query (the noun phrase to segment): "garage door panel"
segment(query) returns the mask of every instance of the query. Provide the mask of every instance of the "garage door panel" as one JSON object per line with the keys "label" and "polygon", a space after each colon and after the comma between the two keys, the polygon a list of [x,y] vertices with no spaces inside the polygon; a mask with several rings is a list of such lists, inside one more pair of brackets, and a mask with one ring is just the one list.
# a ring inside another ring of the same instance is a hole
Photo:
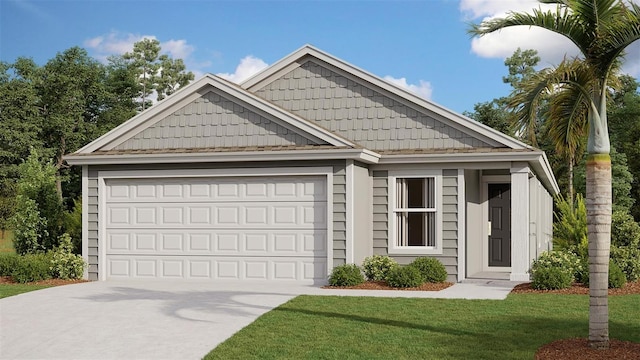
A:
{"label": "garage door panel", "polygon": [[195,204],[190,203],[180,204],[172,203],[138,204],[111,203],[107,204],[107,226],[111,229],[125,228],[156,227],[166,227],[187,226],[191,228],[290,228],[302,229],[327,228],[327,214],[326,202],[284,202],[271,204],[251,202],[249,203]]}
{"label": "garage door panel", "polygon": [[227,257],[199,257],[178,258],[167,256],[152,257],[142,256],[111,255],[107,264],[108,279],[200,279],[223,280],[280,280],[314,282],[324,281],[326,277],[326,258],[274,257],[269,258],[259,257],[245,257],[241,258]]}
{"label": "garage door panel", "polygon": [[306,176],[294,177],[275,177],[261,177],[219,178],[187,178],[163,179],[161,184],[155,179],[136,179],[135,184],[131,184],[131,179],[109,179],[109,188],[106,195],[107,201],[145,202],[150,201],[172,202],[193,201],[264,201],[268,200],[285,201],[305,201],[326,200],[325,182],[323,178]]}
{"label": "garage door panel", "polygon": [[326,256],[327,234],[326,230],[275,230],[271,231],[261,230],[215,230],[159,229],[131,230],[122,229],[108,233],[107,250],[107,255],[115,254],[168,255],[215,255],[284,256],[288,255],[301,256]]}
{"label": "garage door panel", "polygon": [[105,204],[106,222],[106,272],[108,278],[119,279],[131,278],[150,279],[227,279],[272,280],[316,282],[326,280],[327,268],[327,199],[325,178],[320,176],[278,176],[274,177],[120,179],[108,179]]}

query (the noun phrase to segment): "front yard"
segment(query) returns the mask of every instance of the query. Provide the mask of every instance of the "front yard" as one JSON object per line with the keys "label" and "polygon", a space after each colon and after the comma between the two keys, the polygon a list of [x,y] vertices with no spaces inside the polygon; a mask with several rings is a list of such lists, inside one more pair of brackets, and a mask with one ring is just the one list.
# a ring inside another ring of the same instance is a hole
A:
{"label": "front yard", "polygon": [[[300,296],[264,315],[210,352],[205,359],[291,358],[362,359],[532,359],[540,346],[558,339],[587,336],[588,316],[588,296],[547,294],[511,294],[505,301],[470,300],[406,299]],[[640,295],[610,296],[610,334],[612,339],[640,342]]]}

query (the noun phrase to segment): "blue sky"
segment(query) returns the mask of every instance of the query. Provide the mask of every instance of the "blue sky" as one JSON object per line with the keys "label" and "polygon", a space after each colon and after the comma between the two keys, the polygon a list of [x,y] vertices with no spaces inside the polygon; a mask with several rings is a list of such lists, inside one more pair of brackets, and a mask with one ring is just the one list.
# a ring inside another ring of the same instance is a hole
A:
{"label": "blue sky", "polygon": [[[205,73],[219,74],[237,82],[309,43],[369,72],[404,86],[424,97],[455,111],[473,110],[473,104],[508,95],[509,87],[500,80],[507,72],[504,61],[518,47],[539,49],[543,66],[559,63],[564,55],[574,56],[577,51],[572,44],[548,32],[525,28],[514,29],[479,39],[471,39],[466,31],[469,21],[478,22],[488,17],[503,16],[508,10],[525,11],[538,6],[535,0],[501,0],[315,1],[142,1],[0,0],[0,60],[10,62],[21,56],[31,57],[40,65],[71,46],[82,46],[95,58],[104,61],[108,55],[130,51],[133,43],[145,37],[153,37],[159,40],[164,51],[177,58],[182,58],[197,77]],[[636,77],[640,76],[640,44],[635,44],[630,50],[624,71]]]}

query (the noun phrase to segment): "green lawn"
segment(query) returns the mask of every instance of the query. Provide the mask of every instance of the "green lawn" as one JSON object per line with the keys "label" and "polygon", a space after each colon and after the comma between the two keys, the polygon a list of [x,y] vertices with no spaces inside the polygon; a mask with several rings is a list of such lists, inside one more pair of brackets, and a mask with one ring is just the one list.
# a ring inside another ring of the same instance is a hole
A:
{"label": "green lawn", "polygon": [[23,284],[0,284],[0,299],[3,298],[16,295],[27,292],[47,288],[53,285],[45,285]]}
{"label": "green lawn", "polygon": [[[292,358],[325,359],[532,359],[535,352],[541,345],[558,339],[574,337],[586,337],[588,328],[588,295],[518,294],[509,296],[505,301],[479,300],[460,300],[300,296],[264,315],[210,352],[204,359]],[[640,342],[640,295],[610,296],[610,334],[612,338]]]}

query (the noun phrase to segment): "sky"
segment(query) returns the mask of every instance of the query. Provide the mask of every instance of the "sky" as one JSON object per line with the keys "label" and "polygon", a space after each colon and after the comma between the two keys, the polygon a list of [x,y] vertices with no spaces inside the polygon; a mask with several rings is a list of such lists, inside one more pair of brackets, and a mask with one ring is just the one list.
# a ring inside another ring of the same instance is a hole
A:
{"label": "sky", "polygon": [[[485,19],[504,16],[510,11],[529,11],[540,6],[536,0],[379,0],[375,1],[355,0],[258,1],[154,0],[0,0],[0,61],[12,62],[19,57],[29,57],[42,66],[58,53],[74,46],[84,47],[96,60],[106,62],[107,56],[131,51],[134,43],[146,37],[160,41],[163,52],[175,58],[181,58],[197,78],[206,73],[215,74],[236,82],[240,82],[306,44],[310,44],[361,69],[404,87],[434,102],[457,112],[472,111],[475,104],[510,94],[510,87],[501,80],[508,73],[503,61],[518,48],[539,50],[541,68],[558,64],[565,56],[577,56],[578,50],[572,43],[558,35],[544,30],[525,27],[511,28],[479,38],[472,38],[467,32],[470,23],[478,23]],[[628,49],[622,71],[640,79],[640,41]]]}

